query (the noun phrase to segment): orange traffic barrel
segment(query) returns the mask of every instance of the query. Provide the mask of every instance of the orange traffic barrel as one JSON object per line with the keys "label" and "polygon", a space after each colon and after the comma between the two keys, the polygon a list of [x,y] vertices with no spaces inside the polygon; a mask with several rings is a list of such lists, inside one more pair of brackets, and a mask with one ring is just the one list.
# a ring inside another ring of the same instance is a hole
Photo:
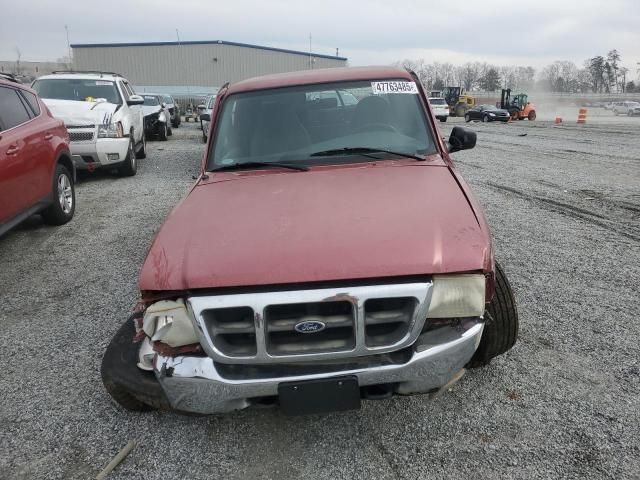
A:
{"label": "orange traffic barrel", "polygon": [[579,110],[577,123],[580,124],[586,124],[587,116],[587,109],[585,108],[580,108]]}

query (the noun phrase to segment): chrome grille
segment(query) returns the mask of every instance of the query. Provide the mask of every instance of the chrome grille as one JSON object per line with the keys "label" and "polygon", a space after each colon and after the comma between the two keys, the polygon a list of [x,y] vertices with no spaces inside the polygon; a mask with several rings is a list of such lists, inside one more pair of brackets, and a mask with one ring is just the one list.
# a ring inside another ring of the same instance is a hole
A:
{"label": "chrome grille", "polygon": [[226,355],[232,357],[256,355],[256,344],[254,318],[254,311],[249,307],[233,307],[204,311],[202,314],[205,320],[209,334],[217,348]]}
{"label": "chrome grille", "polygon": [[410,327],[416,305],[416,299],[408,297],[397,297],[393,298],[378,298],[365,301],[365,317],[364,321],[365,327],[365,340],[367,346],[377,347],[387,345],[394,344],[406,335]]}
{"label": "chrome grille", "polygon": [[86,124],[84,125],[66,125],[66,128],[69,129],[93,129],[95,128],[95,124]]}
{"label": "chrome grille", "polygon": [[[336,302],[320,302],[276,305],[269,305],[265,311],[266,350],[270,355],[291,355],[324,352],[347,351],[353,349],[355,345],[355,313],[352,303],[345,301]],[[296,331],[296,326],[306,322],[313,322],[324,327],[322,331],[310,333],[303,333]]]}
{"label": "chrome grille", "polygon": [[[201,343],[207,354],[217,362],[232,364],[262,364],[299,362],[321,359],[351,358],[394,351],[412,344],[423,329],[431,296],[432,282],[427,281],[420,283],[395,284],[302,290],[189,297],[188,302],[196,318]],[[316,331],[303,333],[300,327],[304,322],[322,324],[323,328]]]}
{"label": "chrome grille", "polygon": [[94,132],[69,132],[70,141],[73,142],[91,141],[94,137]]}

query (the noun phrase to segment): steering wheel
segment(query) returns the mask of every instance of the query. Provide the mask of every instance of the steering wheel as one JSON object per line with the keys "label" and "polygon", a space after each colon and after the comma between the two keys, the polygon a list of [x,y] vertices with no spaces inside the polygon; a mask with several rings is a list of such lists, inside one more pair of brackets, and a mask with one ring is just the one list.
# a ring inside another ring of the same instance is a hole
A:
{"label": "steering wheel", "polygon": [[361,126],[354,130],[354,133],[359,133],[365,131],[370,131],[381,130],[388,131],[394,133],[398,133],[398,130],[393,126],[389,124],[383,123],[368,123]]}

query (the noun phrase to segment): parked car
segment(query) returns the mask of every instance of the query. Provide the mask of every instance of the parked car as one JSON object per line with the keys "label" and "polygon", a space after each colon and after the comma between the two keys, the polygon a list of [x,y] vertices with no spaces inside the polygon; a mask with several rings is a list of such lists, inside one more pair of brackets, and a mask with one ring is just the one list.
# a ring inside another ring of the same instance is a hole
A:
{"label": "parked car", "polygon": [[[205,99],[204,108],[201,113],[206,113],[205,118],[207,118],[207,114],[210,118],[215,103],[216,95],[210,95]],[[209,120],[203,120],[201,115],[200,122],[201,120],[201,125],[203,142],[206,143],[208,138],[209,126],[210,123]]]}
{"label": "parked car", "polygon": [[143,95],[144,101],[143,107],[144,123],[144,131],[147,136],[157,136],[160,140],[165,141],[172,135],[170,114],[166,104],[163,101],[163,96],[159,94],[146,93]]}
{"label": "parked car", "polygon": [[143,98],[135,93],[127,80],[119,74],[106,72],[81,72],[58,72],[40,77],[34,81],[33,88],[40,96],[53,114],[64,121],[69,133],[72,158],[77,168],[92,170],[99,167],[116,168],[122,176],[134,176],[137,170],[137,159],[146,158],[146,140],[144,135],[142,109]]}
{"label": "parked car", "polygon": [[483,104],[470,109],[466,112],[464,117],[466,122],[470,122],[472,120],[481,120],[484,122],[500,121],[504,122],[508,122],[511,117],[509,111],[497,107],[493,105]]}
{"label": "parked car", "polygon": [[0,74],[0,236],[36,212],[41,213],[45,222],[52,225],[62,225],[71,220],[75,211],[75,169],[71,156],[67,131],[62,120],[53,117],[50,112],[34,90],[18,83],[10,75]]}
{"label": "parked car", "polygon": [[[322,69],[246,80],[221,88],[210,131],[212,138],[196,184],[168,217],[150,247],[140,274],[141,301],[108,346],[100,369],[105,386],[114,399],[127,409],[167,408],[204,414],[226,412],[256,404],[278,404],[286,413],[299,414],[358,408],[362,397],[372,399],[445,390],[469,367],[485,365],[516,342],[518,318],[513,296],[503,269],[495,262],[489,229],[480,206],[449,156],[453,152],[475,147],[476,133],[456,125],[446,143],[431,120],[427,98],[416,75],[390,66]],[[311,93],[343,90],[360,99],[352,110],[343,105],[319,109]]]}
{"label": "parked car", "polygon": [[179,128],[181,121],[181,114],[179,106],[171,95],[162,95],[162,101],[165,105],[170,115],[171,122],[172,128]]}
{"label": "parked car", "polygon": [[630,115],[630,116],[634,115],[634,111],[636,110],[640,111],[640,103],[633,101],[624,101],[622,102],[618,102],[613,106],[612,110],[615,115]]}
{"label": "parked car", "polygon": [[431,106],[435,116],[442,122],[446,122],[449,115],[449,107],[446,102],[445,98],[434,97],[429,98],[429,102]]}

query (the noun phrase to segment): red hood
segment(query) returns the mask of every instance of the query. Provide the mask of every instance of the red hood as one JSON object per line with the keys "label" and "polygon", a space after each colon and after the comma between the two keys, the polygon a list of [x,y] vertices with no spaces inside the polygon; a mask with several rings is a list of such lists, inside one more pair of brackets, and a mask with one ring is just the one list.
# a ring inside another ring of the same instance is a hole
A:
{"label": "red hood", "polygon": [[214,174],[194,188],[169,216],[154,241],[144,264],[140,278],[140,290],[178,290],[236,286],[249,286],[484,270],[490,253],[490,242],[486,228],[481,228],[466,198],[451,172],[443,163],[435,165],[388,161],[337,167],[315,167],[307,172],[270,170]]}

